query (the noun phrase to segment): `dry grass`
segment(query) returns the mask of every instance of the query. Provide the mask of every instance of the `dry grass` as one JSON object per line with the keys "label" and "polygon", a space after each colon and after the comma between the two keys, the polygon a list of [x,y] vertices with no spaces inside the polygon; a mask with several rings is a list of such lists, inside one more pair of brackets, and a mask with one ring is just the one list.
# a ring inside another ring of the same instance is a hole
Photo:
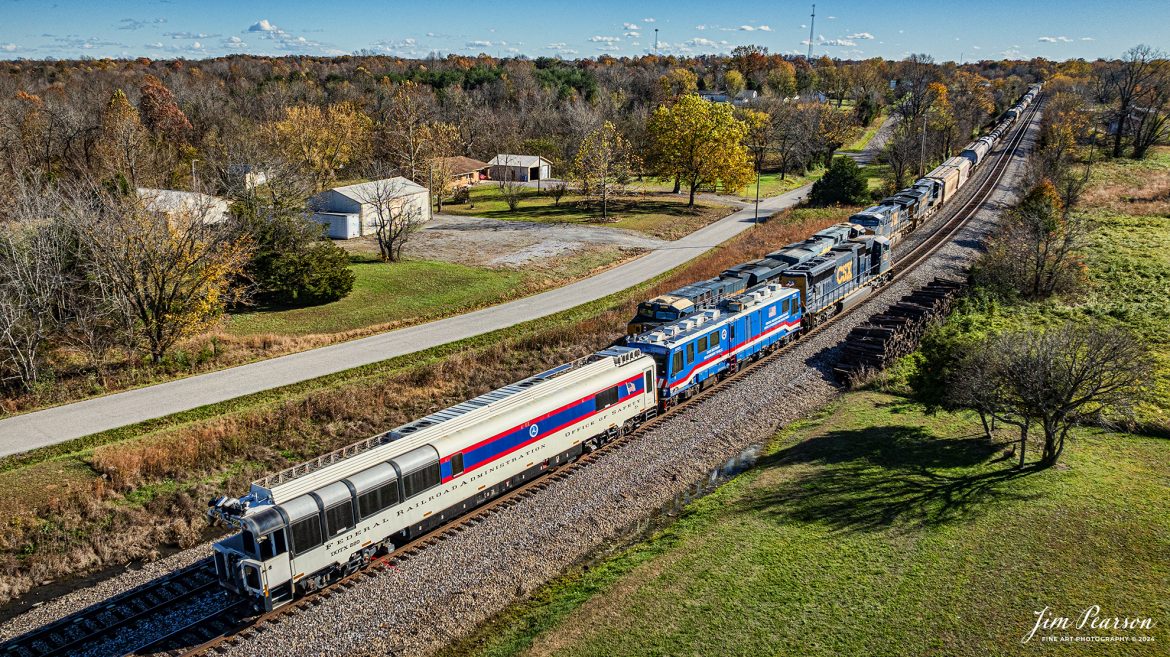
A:
{"label": "dry grass", "polygon": [[[851,207],[830,211],[792,211],[750,230],[668,276],[647,290],[628,294],[596,315],[577,321],[551,319],[543,328],[518,332],[488,346],[460,351],[430,364],[416,366],[388,376],[373,375],[280,401],[130,440],[97,447],[84,463],[90,474],[55,495],[36,498],[26,490],[19,499],[6,501],[13,512],[0,540],[0,602],[19,595],[39,581],[92,571],[132,559],[154,557],[161,546],[190,546],[207,529],[201,501],[226,492],[243,492],[251,481],[267,473],[333,449],[603,347],[620,336],[638,301],[705,277],[799,239],[850,215]],[[277,348],[280,344],[260,336],[243,341],[256,349]],[[20,471],[5,473],[20,478]]]}

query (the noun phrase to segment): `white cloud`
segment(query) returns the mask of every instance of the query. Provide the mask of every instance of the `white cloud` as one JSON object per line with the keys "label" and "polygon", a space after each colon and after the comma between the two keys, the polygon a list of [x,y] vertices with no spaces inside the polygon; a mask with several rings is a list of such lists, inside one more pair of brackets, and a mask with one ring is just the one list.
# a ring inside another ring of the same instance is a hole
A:
{"label": "white cloud", "polygon": [[981,46],[975,45],[971,47],[975,50],[980,50],[982,49]]}
{"label": "white cloud", "polygon": [[1050,36],[1043,36],[1038,38],[1038,42],[1045,43],[1055,43],[1059,42],[1064,43],[1068,43],[1074,40],[1066,36],[1058,36],[1054,37]]}
{"label": "white cloud", "polygon": [[1083,37],[1079,40],[1084,41],[1095,41],[1095,38],[1091,37]]}
{"label": "white cloud", "polygon": [[738,27],[738,30],[743,31],[754,31],[756,28],[750,25],[742,25]]}
{"label": "white cloud", "polygon": [[192,48],[198,50],[203,49],[203,45],[198,41],[194,41],[192,45]]}
{"label": "white cloud", "polygon": [[853,40],[853,39],[860,40],[871,40],[875,38],[871,33],[865,32],[859,32],[846,36],[845,38]]}
{"label": "white cloud", "polygon": [[656,22],[656,19],[652,17],[648,18],[646,18],[642,19],[642,22],[647,23],[652,23]]}
{"label": "white cloud", "polygon": [[768,25],[760,25],[757,29],[761,31],[767,32],[771,32],[772,28]]}
{"label": "white cloud", "polygon": [[622,24],[625,30],[634,31],[641,29],[638,25],[634,23],[627,22]]}
{"label": "white cloud", "polygon": [[14,43],[6,43],[4,44],[0,44],[0,51],[9,52],[14,52],[20,49],[21,47]]}
{"label": "white cloud", "polygon": [[1071,42],[1074,40],[1066,36],[1060,36],[1056,38],[1062,42],[1067,43]]}
{"label": "white cloud", "polygon": [[826,17],[828,21],[829,20],[836,20],[837,18],[838,17],[834,16],[831,15]]}
{"label": "white cloud", "polygon": [[686,42],[688,44],[693,46],[704,47],[711,47],[719,45],[716,41],[707,38],[697,37],[699,38],[694,38]]}
{"label": "white cloud", "polygon": [[819,45],[834,47],[852,47],[857,45],[855,41],[848,39],[825,39],[822,35],[818,41]]}
{"label": "white cloud", "polygon": [[628,31],[630,32],[625,32],[623,35],[624,37],[637,38],[641,36],[640,32],[636,31]]}
{"label": "white cloud", "polygon": [[611,44],[615,43],[620,42],[621,38],[619,37],[594,35],[596,36],[591,36],[588,40],[595,43],[602,43]]}
{"label": "white cloud", "polygon": [[227,39],[227,43],[238,45],[243,44],[243,41],[237,36],[232,36]]}
{"label": "white cloud", "polygon": [[280,32],[281,30],[266,19],[261,19],[261,20],[251,25],[248,29],[249,32]]}
{"label": "white cloud", "polygon": [[698,25],[696,25],[694,29],[701,31],[706,30],[708,25],[702,24]]}
{"label": "white cloud", "polygon": [[464,48],[489,48],[496,44],[489,40],[474,40],[466,43]]}

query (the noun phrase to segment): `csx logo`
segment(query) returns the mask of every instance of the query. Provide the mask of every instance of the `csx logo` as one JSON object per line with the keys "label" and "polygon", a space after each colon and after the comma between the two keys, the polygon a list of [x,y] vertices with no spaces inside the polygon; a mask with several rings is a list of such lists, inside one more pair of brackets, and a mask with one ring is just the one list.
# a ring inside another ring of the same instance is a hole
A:
{"label": "csx logo", "polygon": [[852,279],[852,262],[849,262],[842,265],[837,268],[835,278],[837,283],[842,284]]}

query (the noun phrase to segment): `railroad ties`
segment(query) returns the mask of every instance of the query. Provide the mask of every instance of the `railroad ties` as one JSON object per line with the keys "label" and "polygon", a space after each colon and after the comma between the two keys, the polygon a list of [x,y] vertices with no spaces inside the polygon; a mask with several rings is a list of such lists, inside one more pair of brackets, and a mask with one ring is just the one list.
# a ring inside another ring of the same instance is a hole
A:
{"label": "railroad ties", "polygon": [[840,381],[848,385],[853,385],[863,380],[869,375],[883,369],[896,359],[911,353],[916,349],[929,326],[947,315],[967,287],[964,283],[940,278],[936,278],[925,286],[910,293],[881,313],[873,315],[864,323],[852,329],[844,343],[841,358],[834,370]]}

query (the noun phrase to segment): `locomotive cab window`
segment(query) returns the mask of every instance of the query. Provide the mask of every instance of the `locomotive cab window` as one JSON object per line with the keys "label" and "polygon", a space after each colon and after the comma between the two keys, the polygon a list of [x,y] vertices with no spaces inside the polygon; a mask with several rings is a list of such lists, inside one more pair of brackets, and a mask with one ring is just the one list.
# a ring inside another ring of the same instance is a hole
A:
{"label": "locomotive cab window", "polygon": [[294,554],[300,555],[320,545],[322,541],[321,525],[319,516],[314,515],[292,524],[290,528],[292,539]]}
{"label": "locomotive cab window", "polygon": [[325,514],[329,535],[333,536],[343,532],[353,527],[352,500],[347,500],[343,502],[326,509]]}
{"label": "locomotive cab window", "polygon": [[698,346],[697,348],[700,353],[705,352],[708,348],[708,336],[702,336],[698,341]]}
{"label": "locomotive cab window", "polygon": [[653,388],[653,379],[651,371],[647,370],[644,375],[644,392],[649,393]]}
{"label": "locomotive cab window", "polygon": [[614,387],[603,391],[595,395],[595,410],[602,410],[617,403],[618,399],[618,387]]}
{"label": "locomotive cab window", "polygon": [[436,485],[440,482],[440,465],[436,462],[403,477],[403,486],[405,498],[410,498],[415,496]]}
{"label": "locomotive cab window", "polygon": [[463,452],[457,452],[450,457],[450,461],[452,476],[457,476],[463,473],[464,469],[463,458]]}
{"label": "locomotive cab window", "polygon": [[686,359],[688,363],[694,362],[695,358],[695,345],[693,342],[686,345]]}
{"label": "locomotive cab window", "polygon": [[683,354],[681,350],[674,352],[672,365],[671,374],[676,374],[682,371],[683,367]]}
{"label": "locomotive cab window", "polygon": [[278,529],[273,532],[259,541],[260,557],[261,561],[266,561],[280,555],[284,554],[287,550],[285,533],[284,529]]}

